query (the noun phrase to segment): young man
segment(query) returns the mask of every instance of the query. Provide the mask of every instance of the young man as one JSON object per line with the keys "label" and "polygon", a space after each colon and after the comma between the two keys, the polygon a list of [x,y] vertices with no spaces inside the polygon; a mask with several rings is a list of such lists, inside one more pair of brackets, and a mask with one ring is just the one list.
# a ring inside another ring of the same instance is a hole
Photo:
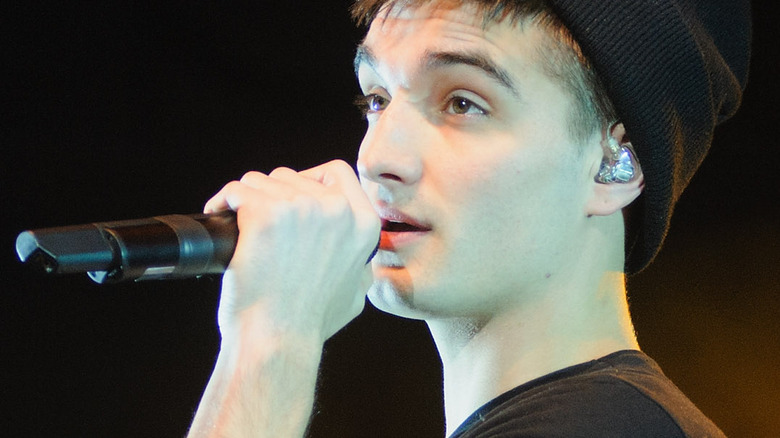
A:
{"label": "young man", "polygon": [[[253,172],[225,186],[206,206],[206,211],[236,209],[241,233],[235,255],[224,277],[219,316],[223,347],[192,427],[191,436],[302,436],[307,424],[323,342],[360,312],[366,289],[373,304],[393,314],[426,320],[443,361],[448,436],[710,436],[722,434],[639,350],[629,315],[624,284],[624,267],[636,272],[650,262],[662,242],[671,208],[707,149],[715,122],[735,112],[746,73],[750,14],[746,4],[708,5],[706,11],[682,1],[637,2],[513,1],[358,1],[354,9],[358,19],[372,23],[355,59],[368,127],[358,158],[359,183],[350,167],[338,161],[300,172],[280,168],[267,175]],[[645,191],[626,225],[622,211]],[[378,250],[370,265],[366,264],[379,237]]]}

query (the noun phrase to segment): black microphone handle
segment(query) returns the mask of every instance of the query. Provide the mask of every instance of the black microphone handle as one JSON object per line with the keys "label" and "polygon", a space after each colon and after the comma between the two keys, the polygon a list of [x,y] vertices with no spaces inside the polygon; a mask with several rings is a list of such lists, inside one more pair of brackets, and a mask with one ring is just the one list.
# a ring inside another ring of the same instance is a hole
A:
{"label": "black microphone handle", "polygon": [[21,261],[36,266],[51,274],[88,273],[91,279],[98,283],[111,283],[130,280],[169,279],[195,277],[206,274],[221,274],[227,268],[236,246],[238,231],[235,214],[232,210],[211,214],[175,215],[157,216],[153,218],[98,223],[33,230],[20,233],[16,241],[16,250]]}

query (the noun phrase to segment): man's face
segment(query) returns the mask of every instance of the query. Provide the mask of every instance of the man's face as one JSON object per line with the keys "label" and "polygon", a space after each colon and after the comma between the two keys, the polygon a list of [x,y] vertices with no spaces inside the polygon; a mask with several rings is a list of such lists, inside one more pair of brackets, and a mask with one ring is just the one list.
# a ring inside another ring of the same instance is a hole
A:
{"label": "man's face", "polygon": [[403,316],[423,318],[478,315],[486,317],[541,297],[548,288],[560,286],[578,248],[571,246],[587,219],[584,206],[600,152],[598,133],[587,145],[576,144],[569,136],[566,122],[572,101],[562,88],[543,73],[537,59],[543,31],[532,25],[513,25],[507,20],[484,27],[481,19],[470,6],[455,8],[423,6],[375,19],[357,56],[359,84],[366,97],[368,129],[359,152],[358,167],[364,189],[383,220],[382,245],[372,263],[375,281],[369,296],[375,306]]}

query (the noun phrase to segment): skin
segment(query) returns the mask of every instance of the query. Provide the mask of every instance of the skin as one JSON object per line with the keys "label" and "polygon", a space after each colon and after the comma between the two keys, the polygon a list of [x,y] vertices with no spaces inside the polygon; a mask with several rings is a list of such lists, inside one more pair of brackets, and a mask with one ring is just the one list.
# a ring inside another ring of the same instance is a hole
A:
{"label": "skin", "polygon": [[352,168],[344,162],[335,161],[300,172],[280,167],[267,175],[253,171],[228,184],[206,204],[205,213],[229,208],[236,211],[240,235],[234,255],[223,278],[218,318],[222,341],[216,364],[197,411],[188,437],[290,437],[303,435],[310,416],[318,367],[324,342],[357,315],[363,308],[366,290],[371,279],[370,269],[365,263],[375,246],[379,228],[379,219],[360,188]]}
{"label": "skin", "polygon": [[[570,106],[569,97],[534,65],[534,51],[541,33],[530,29],[521,40],[512,26],[492,26],[485,33],[471,11],[436,10],[429,19],[422,19],[428,10],[406,10],[401,16],[374,23],[363,44],[379,57],[359,65],[359,80],[364,93],[375,94],[390,102],[384,109],[368,113],[369,127],[359,153],[358,166],[364,188],[377,208],[388,205],[430,226],[431,230],[413,242],[380,253],[373,272],[381,286],[371,292],[372,301],[383,308],[410,316],[426,318],[441,315],[472,315],[476,310],[487,315],[546,295],[552,281],[580,256],[572,246],[587,219],[583,207],[588,194],[591,165],[569,136],[565,124]],[[420,68],[428,53],[480,54],[510,73],[517,96],[477,67],[460,64]],[[454,112],[452,99],[466,98],[475,103],[464,115]]]}
{"label": "skin", "polygon": [[368,129],[359,153],[358,166],[365,191],[384,220],[401,216],[420,225],[417,232],[383,232],[383,245],[373,264],[374,284],[368,296],[374,305],[391,313],[427,320],[443,360],[445,375],[445,400],[448,434],[481,404],[532,378],[622,349],[638,348],[628,314],[623,286],[623,227],[620,209],[640,194],[641,182],[628,187],[604,187],[593,180],[603,154],[605,133],[596,131],[584,145],[571,139],[566,125],[572,105],[569,95],[541,70],[537,59],[542,30],[529,23],[521,29],[507,21],[484,27],[473,9],[442,4],[382,15],[372,25],[358,54],[358,78],[368,104]]}
{"label": "skin", "polygon": [[[620,140],[625,133],[619,124],[610,132],[596,132],[584,143],[569,139],[566,122],[571,103],[567,94],[537,66],[535,48],[543,34],[531,24],[521,27],[503,21],[483,27],[473,8],[442,3],[380,16],[372,25],[357,58],[358,79],[366,97],[368,129],[358,157],[360,183],[347,163],[333,162],[300,172],[282,168],[265,175],[254,171],[227,185],[207,203],[205,211],[236,210],[240,232],[237,248],[223,280],[219,319],[222,342],[218,360],[193,422],[190,436],[302,436],[308,422],[323,342],[360,313],[367,288],[373,304],[397,315],[426,319],[444,364],[445,406],[449,434],[473,411],[492,398],[533,378],[622,349],[637,348],[626,304],[623,273],[623,220],[620,210],[641,192],[641,178],[629,185],[594,183],[609,133]],[[370,267],[364,263],[381,233],[381,246]]]}

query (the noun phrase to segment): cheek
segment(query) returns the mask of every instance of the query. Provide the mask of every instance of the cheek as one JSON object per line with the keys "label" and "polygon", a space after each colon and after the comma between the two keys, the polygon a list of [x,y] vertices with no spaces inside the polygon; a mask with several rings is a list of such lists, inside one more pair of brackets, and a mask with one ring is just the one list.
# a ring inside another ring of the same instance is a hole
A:
{"label": "cheek", "polygon": [[487,252],[501,248],[500,257],[514,257],[518,246],[538,255],[544,252],[557,251],[571,238],[567,234],[575,231],[574,223],[581,215],[580,199],[581,193],[577,179],[579,173],[575,162],[554,159],[559,157],[558,153],[543,153],[552,151],[537,148],[534,152],[524,151],[493,157],[488,160],[471,159],[471,171],[458,176],[457,183],[452,186],[450,195],[459,202],[457,216],[461,221],[462,231],[473,237],[469,239],[473,246],[484,247]]}
{"label": "cheek", "polygon": [[459,160],[467,164],[460,169],[452,180],[450,190],[456,198],[460,198],[467,204],[488,206],[492,208],[481,210],[497,212],[509,211],[521,205],[526,206],[550,203],[552,196],[566,195],[563,187],[571,183],[567,175],[573,170],[537,147],[535,150],[506,147],[500,149],[496,147],[491,150],[465,157]]}

